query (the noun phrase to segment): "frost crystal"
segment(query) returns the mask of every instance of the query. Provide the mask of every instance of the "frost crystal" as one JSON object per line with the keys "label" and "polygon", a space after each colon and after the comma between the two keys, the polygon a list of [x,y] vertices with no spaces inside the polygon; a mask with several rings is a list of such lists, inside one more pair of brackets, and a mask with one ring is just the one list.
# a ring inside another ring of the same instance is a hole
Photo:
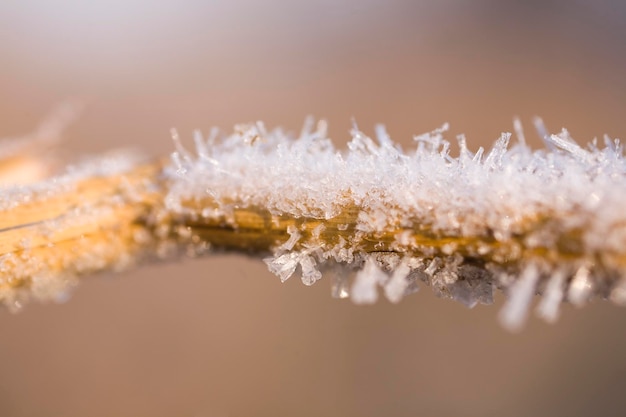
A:
{"label": "frost crystal", "polygon": [[567,273],[564,269],[558,269],[553,272],[552,276],[548,279],[543,297],[537,308],[537,314],[549,322],[555,322],[558,317],[559,306],[563,299],[564,292],[563,289]]}
{"label": "frost crystal", "polygon": [[511,287],[511,295],[500,314],[500,319],[505,326],[513,330],[520,329],[525,320],[529,305],[535,290],[539,277],[539,271],[536,265],[530,263],[524,270],[519,278]]}
{"label": "frost crystal", "polygon": [[375,260],[371,258],[366,260],[365,265],[357,274],[352,288],[351,297],[354,302],[358,304],[371,304],[376,302],[378,298],[378,286],[386,281],[387,276],[378,266]]}
{"label": "frost crystal", "polygon": [[410,269],[407,262],[403,262],[395,268],[391,277],[386,283],[384,288],[385,294],[388,300],[394,303],[398,303],[403,298],[410,283],[408,279]]}

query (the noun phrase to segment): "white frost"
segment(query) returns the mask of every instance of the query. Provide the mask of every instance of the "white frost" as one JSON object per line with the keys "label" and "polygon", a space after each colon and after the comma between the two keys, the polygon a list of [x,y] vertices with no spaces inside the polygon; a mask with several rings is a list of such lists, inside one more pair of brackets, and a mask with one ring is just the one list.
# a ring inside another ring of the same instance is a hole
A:
{"label": "white frost", "polygon": [[[277,242],[272,258],[266,260],[271,271],[285,281],[300,265],[303,281],[309,285],[318,280],[330,262],[347,266],[346,273],[358,268],[349,296],[359,304],[376,301],[380,285],[393,303],[416,287],[414,276],[432,286],[437,295],[456,299],[471,307],[479,303],[491,303],[494,286],[507,290],[510,300],[500,316],[506,325],[515,329],[523,323],[535,289],[545,292],[537,313],[553,321],[563,298],[580,305],[599,290],[606,297],[612,288],[595,285],[597,273],[604,273],[602,268],[579,266],[606,254],[625,254],[626,240],[626,164],[621,141],[605,138],[604,144],[579,145],[566,130],[551,135],[538,117],[534,123],[547,149],[531,150],[518,119],[514,123],[517,140],[504,132],[491,149],[471,151],[464,136],[458,136],[459,154],[454,156],[444,135],[449,126],[415,137],[415,149],[404,150],[391,140],[383,126],[377,126],[375,141],[354,126],[346,151],[337,149],[327,134],[327,123],[308,120],[299,137],[293,138],[278,129],[269,131],[260,123],[236,126],[234,134],[219,139],[214,131],[206,141],[197,133],[194,138],[198,156],[192,158],[178,142],[171,169],[167,173],[172,185],[166,200],[169,211],[184,211],[182,201],[209,198],[218,205],[209,214],[217,217],[231,212],[234,207],[264,207],[273,215],[304,219],[328,220],[340,215],[345,206],[359,208],[355,225],[338,224],[339,241],[324,247],[317,235],[307,239],[294,230],[287,242]],[[421,257],[419,268],[391,262],[391,255],[366,253],[358,239],[367,234],[372,236],[400,225],[392,250]],[[436,235],[476,239],[470,255],[459,255],[459,242],[454,240],[436,247],[418,243],[411,232],[422,225]],[[533,264],[533,256],[551,256],[560,251],[571,254],[571,261],[541,263],[541,270]],[[348,296],[346,278],[333,283],[333,293],[340,297]],[[473,263],[472,256],[494,260],[487,264]],[[574,247],[566,236],[577,236]],[[487,245],[486,238],[495,240],[496,245]],[[622,300],[619,289],[612,298]],[[498,253],[498,247],[507,247],[507,252]],[[528,231],[529,221],[536,227]]]}
{"label": "white frost", "polygon": [[[517,330],[525,321],[534,292],[544,293],[536,312],[547,321],[555,321],[562,300],[581,306],[596,295],[626,305],[626,286],[622,267],[626,252],[626,162],[621,141],[609,138],[581,147],[566,130],[551,135],[538,117],[534,122],[546,149],[531,150],[519,120],[514,121],[515,142],[510,133],[503,133],[490,149],[469,150],[465,136],[458,136],[458,157],[445,137],[448,125],[414,138],[414,147],[406,150],[392,140],[382,125],[376,127],[376,139],[370,138],[354,125],[346,150],[337,149],[327,134],[327,124],[309,119],[296,139],[279,129],[269,130],[261,122],[236,126],[233,134],[220,138],[215,129],[206,139],[198,132],[194,133],[195,153],[186,150],[176,130],[171,133],[176,147],[162,177],[168,188],[163,200],[166,215],[191,214],[196,219],[222,219],[236,230],[233,211],[253,206],[268,211],[273,225],[280,229],[281,218],[298,219],[282,241],[277,241],[265,261],[270,271],[284,281],[300,270],[302,283],[312,286],[328,268],[338,273],[332,283],[332,295],[362,304],[376,302],[380,286],[388,300],[395,303],[417,290],[419,280],[431,287],[437,296],[452,298],[470,307],[493,302],[493,288],[504,289],[510,298],[499,316],[506,327]],[[121,174],[138,166],[137,157],[114,155],[68,168],[63,174],[35,184],[0,188],[0,211],[38,202],[75,189],[83,179]],[[20,156],[32,141],[42,144],[55,140],[72,113],[67,109],[26,140],[11,140],[0,143],[0,160]],[[62,277],[52,283],[45,274],[28,274],[32,292],[42,298],[49,298],[72,281]],[[77,270],[104,261],[97,248],[84,254]],[[18,290],[6,287],[0,297],[15,309],[22,305]],[[88,219],[85,212],[65,215],[68,222]],[[201,204],[205,198],[212,204],[185,209],[187,200]],[[0,260],[0,270],[15,260],[9,254]],[[147,239],[138,234],[137,242]],[[305,227],[312,221],[316,227]]]}

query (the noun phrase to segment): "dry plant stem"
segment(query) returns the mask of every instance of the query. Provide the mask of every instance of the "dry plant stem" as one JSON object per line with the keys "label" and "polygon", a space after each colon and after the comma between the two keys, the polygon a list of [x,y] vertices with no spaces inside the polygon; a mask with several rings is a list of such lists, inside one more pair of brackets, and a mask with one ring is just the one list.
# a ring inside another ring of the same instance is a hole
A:
{"label": "dry plant stem", "polygon": [[130,172],[109,177],[95,177],[82,180],[66,192],[54,194],[50,197],[24,204],[0,213],[0,255],[2,259],[2,277],[0,281],[0,295],[13,301],[8,303],[9,307],[20,308],[22,301],[18,293],[12,294],[11,290],[23,288],[32,291],[40,298],[55,298],[62,294],[63,287],[79,276],[105,270],[114,270],[127,267],[143,252],[153,251],[153,241],[147,233],[144,220],[154,208],[161,194],[152,186],[161,166],[154,164],[139,167]]}

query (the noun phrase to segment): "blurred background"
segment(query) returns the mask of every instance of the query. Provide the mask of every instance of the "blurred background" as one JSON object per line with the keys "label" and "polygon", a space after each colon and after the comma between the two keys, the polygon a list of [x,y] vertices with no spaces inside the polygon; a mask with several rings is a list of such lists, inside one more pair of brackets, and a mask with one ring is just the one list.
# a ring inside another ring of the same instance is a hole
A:
{"label": "blurred background", "polygon": [[[374,123],[383,122],[396,140],[408,144],[412,136],[451,122],[451,135],[466,133],[471,146],[488,145],[503,131],[511,131],[513,116],[520,115],[535,146],[540,144],[530,131],[530,117],[540,114],[552,132],[566,126],[581,143],[606,134],[622,138],[626,132],[626,3],[616,0],[570,1],[444,0],[200,1],[96,0],[90,1],[4,1],[0,5],[0,137],[28,133],[53,106],[70,97],[84,101],[87,109],[68,132],[63,151],[78,155],[131,145],[153,155],[165,155],[173,149],[168,130],[174,126],[188,139],[193,129],[230,128],[236,123],[259,120],[297,132],[307,114],[329,119],[331,135],[338,145],[345,144],[353,116],[364,131],[372,133]],[[512,336],[499,327],[495,317],[503,301],[469,310],[457,303],[436,299],[428,288],[394,306],[384,301],[367,308],[331,298],[328,278],[307,289],[295,278],[282,285],[259,260],[223,255],[171,264],[147,266],[133,272],[84,280],[68,303],[61,305],[30,305],[18,316],[0,310],[0,416],[260,416],[297,415],[552,416],[623,415],[626,409],[626,311],[601,301],[579,310],[566,306],[556,326],[532,319],[523,333]]]}

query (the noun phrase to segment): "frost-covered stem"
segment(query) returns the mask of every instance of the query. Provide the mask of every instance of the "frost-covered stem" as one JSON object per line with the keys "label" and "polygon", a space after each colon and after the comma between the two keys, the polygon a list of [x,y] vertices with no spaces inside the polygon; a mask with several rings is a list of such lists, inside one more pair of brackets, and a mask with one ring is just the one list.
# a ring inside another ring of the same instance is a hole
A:
{"label": "frost-covered stem", "polygon": [[[452,251],[472,257],[476,262],[493,261],[494,257],[506,258],[512,250],[491,237],[477,238],[436,235],[426,226],[411,228],[393,227],[377,232],[357,231],[359,207],[349,205],[337,216],[327,219],[272,215],[267,208],[254,206],[244,207],[233,201],[233,207],[228,214],[221,213],[218,217],[206,216],[207,211],[218,211],[218,204],[210,198],[183,202],[184,209],[177,213],[168,212],[164,204],[169,184],[163,173],[163,165],[159,163],[139,166],[127,172],[82,179],[61,192],[53,193],[47,198],[40,195],[33,201],[6,208],[0,212],[0,256],[15,256],[31,259],[35,256],[52,260],[58,258],[65,248],[71,249],[62,262],[51,262],[58,272],[76,267],[80,273],[89,273],[98,268],[88,268],[84,265],[72,265],[72,254],[78,259],[85,254],[73,249],[79,246],[89,247],[97,240],[100,247],[107,241],[103,237],[109,233],[115,233],[119,238],[110,244],[119,247],[120,258],[125,258],[139,250],[160,252],[157,246],[166,246],[164,253],[190,249],[215,248],[235,250],[250,254],[265,255],[290,238],[291,228],[299,231],[301,243],[314,241],[325,247],[335,246],[342,240],[353,242],[363,253],[395,253],[416,256],[449,256]],[[119,262],[113,259],[96,263],[100,269],[111,268]],[[2,283],[17,287],[27,285],[15,278]],[[297,242],[290,249],[298,250],[304,246]],[[18,273],[9,269],[5,263],[3,273]],[[397,240],[400,234],[404,242]],[[489,256],[479,255],[485,251]],[[40,263],[42,269],[47,265]]]}
{"label": "frost-covered stem", "polygon": [[[510,293],[510,301],[500,317],[506,326],[517,329],[524,321],[532,294],[544,293],[538,314],[551,321],[557,316],[559,302],[570,301],[580,306],[596,295],[622,304],[626,302],[624,274],[626,270],[626,220],[622,208],[626,203],[626,167],[620,142],[606,139],[604,148],[578,146],[566,131],[544,138],[550,151],[532,151],[523,140],[509,149],[510,134],[503,134],[490,151],[469,152],[463,137],[459,137],[460,156],[452,158],[442,129],[416,137],[417,149],[405,153],[379,126],[377,143],[355,128],[347,151],[337,151],[326,135],[326,124],[309,125],[296,140],[276,131],[269,133],[261,123],[237,127],[234,134],[217,141],[216,135],[195,137],[196,153],[189,153],[174,134],[176,149],[170,160],[144,164],[131,157],[102,158],[68,170],[66,174],[24,187],[6,188],[0,206],[0,301],[17,309],[27,297],[58,298],[80,275],[123,268],[148,259],[201,254],[214,250],[232,250],[264,258],[269,270],[285,281],[299,269],[303,283],[310,285],[320,279],[324,270],[341,267],[332,284],[333,293],[362,304],[377,300],[379,286],[392,303],[417,290],[419,281],[431,286],[438,296],[453,298],[469,306],[492,302],[496,287]],[[0,172],[15,172],[16,153],[0,154]]]}
{"label": "frost-covered stem", "polygon": [[[52,277],[58,275],[65,281],[71,276],[90,274],[101,270],[117,270],[144,258],[168,257],[178,253],[199,254],[211,249],[235,250],[246,254],[267,255],[287,241],[295,230],[299,236],[288,250],[298,251],[314,244],[319,248],[331,248],[348,241],[354,255],[381,254],[423,259],[447,258],[461,254],[464,263],[483,268],[488,265],[510,268],[533,259],[555,263],[583,258],[577,234],[562,236],[552,249],[524,247],[525,238],[545,224],[545,220],[528,219],[525,232],[500,241],[488,234],[481,236],[459,236],[437,233],[427,224],[415,223],[413,227],[389,226],[385,230],[365,232],[359,229],[359,214],[363,209],[355,205],[344,206],[337,216],[325,219],[273,214],[265,207],[245,206],[243,202],[231,201],[231,209],[227,212],[219,210],[219,204],[211,198],[200,198],[182,202],[178,212],[167,211],[165,200],[172,182],[164,173],[164,164],[156,163],[137,167],[123,173],[86,178],[72,185],[65,191],[5,210],[0,217],[0,254],[3,258],[3,274],[6,278],[1,281],[0,294],[7,294],[13,289],[30,289],[39,296],[54,295],[59,286]],[[624,264],[623,255],[607,258],[613,264]]]}

